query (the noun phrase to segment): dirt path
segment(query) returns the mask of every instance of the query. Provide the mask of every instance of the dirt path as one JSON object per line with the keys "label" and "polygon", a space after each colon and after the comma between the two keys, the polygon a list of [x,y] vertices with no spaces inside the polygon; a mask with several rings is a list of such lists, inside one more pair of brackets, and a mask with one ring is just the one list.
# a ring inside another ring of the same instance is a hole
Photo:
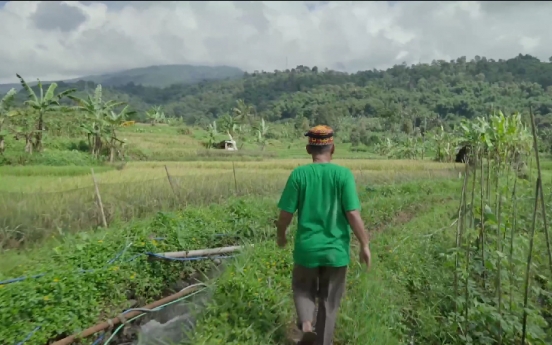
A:
{"label": "dirt path", "polygon": [[[376,227],[369,230],[370,238],[375,235],[384,231],[387,229],[406,224],[416,217],[430,210],[435,204],[452,200],[452,197],[444,197],[433,200],[427,200],[427,202],[420,202],[409,205],[404,209],[396,213],[391,220],[382,226]],[[288,341],[287,345],[297,345],[301,337],[302,332],[298,330],[295,321],[293,321],[288,326],[287,335],[288,333]],[[358,241],[353,236],[352,243],[353,248],[358,248]],[[314,319],[316,320],[316,310]]]}

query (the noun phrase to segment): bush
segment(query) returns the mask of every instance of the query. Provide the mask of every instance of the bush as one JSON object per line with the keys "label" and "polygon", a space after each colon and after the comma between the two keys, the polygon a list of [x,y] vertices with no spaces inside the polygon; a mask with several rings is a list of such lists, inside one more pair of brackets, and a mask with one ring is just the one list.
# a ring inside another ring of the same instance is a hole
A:
{"label": "bush", "polygon": [[101,163],[89,154],[75,150],[68,151],[66,150],[46,150],[43,152],[34,153],[31,155],[24,152],[11,152],[4,155],[0,156],[0,165],[34,165],[57,166],[91,166],[98,165]]}
{"label": "bush", "polygon": [[177,129],[177,133],[184,135],[191,135],[193,134],[190,128],[186,127],[178,127]]}

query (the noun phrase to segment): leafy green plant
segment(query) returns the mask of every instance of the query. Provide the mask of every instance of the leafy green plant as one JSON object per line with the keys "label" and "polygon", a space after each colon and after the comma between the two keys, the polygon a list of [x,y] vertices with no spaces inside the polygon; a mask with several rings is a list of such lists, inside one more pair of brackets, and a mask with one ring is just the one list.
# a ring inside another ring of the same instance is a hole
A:
{"label": "leafy green plant", "polygon": [[57,83],[51,83],[45,93],[40,80],[38,82],[39,98],[34,91],[19,74],[16,74],[20,81],[22,87],[28,94],[29,99],[24,103],[38,112],[37,120],[37,124],[34,143],[33,141],[34,150],[42,151],[42,142],[43,132],[45,131],[44,118],[45,114],[55,111],[59,111],[61,107],[60,104],[60,100],[65,97],[70,95],[76,91],[76,89],[69,89],[56,94],[55,91],[57,87]]}
{"label": "leafy green plant", "polygon": [[[275,211],[272,200],[257,200],[256,202],[234,201],[222,206],[214,206],[208,209],[190,208],[178,213],[160,213],[152,220],[101,233],[82,233],[66,238],[55,247],[48,247],[36,252],[34,257],[9,269],[3,268],[0,272],[0,281],[15,277],[43,275],[8,284],[0,284],[0,338],[9,343],[17,343],[38,326],[41,328],[33,334],[31,343],[43,344],[65,333],[71,334],[95,324],[99,315],[113,316],[130,307],[129,300],[135,300],[138,307],[163,296],[171,285],[199,271],[203,272],[213,266],[211,260],[185,262],[152,261],[143,253],[198,249],[233,245],[266,239],[267,233],[261,231],[243,232],[243,228],[262,229],[268,225],[269,215]],[[87,339],[90,344],[95,339]]]}

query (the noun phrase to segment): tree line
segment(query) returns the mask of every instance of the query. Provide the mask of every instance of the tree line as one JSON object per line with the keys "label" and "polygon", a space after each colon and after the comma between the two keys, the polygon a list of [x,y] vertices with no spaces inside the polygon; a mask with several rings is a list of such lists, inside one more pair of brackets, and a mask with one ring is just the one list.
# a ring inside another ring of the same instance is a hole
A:
{"label": "tree line", "polygon": [[[256,131],[268,134],[264,126],[271,122],[289,124],[289,133],[273,133],[269,135],[285,137],[293,136],[305,128],[316,123],[331,125],[342,138],[354,144],[379,144],[391,135],[420,136],[425,132],[449,131],[464,119],[473,119],[479,116],[500,111],[507,115],[533,107],[537,126],[545,147],[552,148],[552,63],[542,62],[533,56],[521,54],[509,60],[495,60],[477,56],[470,61],[463,57],[450,61],[437,60],[429,64],[396,65],[386,70],[361,71],[353,74],[302,66],[283,71],[245,73],[242,79],[211,81],[205,81],[192,85],[176,84],[165,88],[147,87],[131,83],[121,86],[102,88],[102,99],[128,105],[125,121],[133,120],[154,123],[164,118],[177,119],[190,126],[196,126],[213,131],[213,123],[229,133],[240,124],[235,109],[244,108],[255,120]],[[60,106],[69,106],[75,98],[87,99],[89,93],[99,87],[92,82],[80,81],[72,84],[60,82],[55,85],[60,95],[70,90],[71,97],[58,98]],[[24,89],[12,96],[16,103],[24,101],[32,91],[35,95],[40,94],[38,85]],[[37,138],[41,134],[24,132],[20,136]]]}

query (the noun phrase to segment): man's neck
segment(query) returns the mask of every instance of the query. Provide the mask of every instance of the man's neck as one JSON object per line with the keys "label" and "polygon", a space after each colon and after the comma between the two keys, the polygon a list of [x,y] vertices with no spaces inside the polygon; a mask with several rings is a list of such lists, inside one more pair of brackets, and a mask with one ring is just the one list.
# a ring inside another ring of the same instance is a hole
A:
{"label": "man's neck", "polygon": [[331,161],[331,156],[329,155],[313,155],[312,157],[313,163],[330,163]]}

